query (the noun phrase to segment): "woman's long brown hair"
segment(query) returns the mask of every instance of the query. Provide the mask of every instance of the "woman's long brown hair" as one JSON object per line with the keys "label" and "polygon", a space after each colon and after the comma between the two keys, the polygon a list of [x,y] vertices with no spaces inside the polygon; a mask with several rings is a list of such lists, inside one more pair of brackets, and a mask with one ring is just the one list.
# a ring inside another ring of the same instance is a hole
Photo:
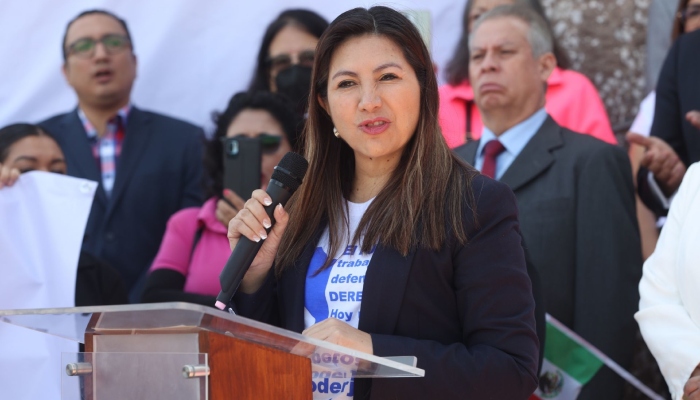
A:
{"label": "woman's long brown hair", "polygon": [[407,144],[397,167],[388,181],[362,217],[353,241],[356,244],[363,233],[364,237],[360,246],[363,252],[368,253],[377,242],[407,255],[412,247],[417,245],[437,251],[442,247],[450,233],[460,243],[466,243],[467,239],[462,217],[464,210],[470,208],[475,213],[470,181],[477,171],[455,158],[443,139],[438,123],[438,98],[437,83],[429,53],[417,29],[404,15],[387,7],[378,6],[368,9],[358,8],[345,12],[332,22],[318,42],[312,77],[308,118],[302,138],[309,169],[304,182],[287,206],[290,220],[277,253],[276,273],[294,264],[321,224],[328,224],[330,249],[324,268],[328,267],[330,260],[338,251],[348,229],[347,205],[344,200],[348,197],[355,172],[354,152],[346,143],[332,134],[333,122],[319,103],[318,98],[326,99],[330,64],[333,53],[345,40],[365,35],[377,35],[388,38],[403,50],[403,55],[416,73],[420,87],[420,115],[414,134]]}

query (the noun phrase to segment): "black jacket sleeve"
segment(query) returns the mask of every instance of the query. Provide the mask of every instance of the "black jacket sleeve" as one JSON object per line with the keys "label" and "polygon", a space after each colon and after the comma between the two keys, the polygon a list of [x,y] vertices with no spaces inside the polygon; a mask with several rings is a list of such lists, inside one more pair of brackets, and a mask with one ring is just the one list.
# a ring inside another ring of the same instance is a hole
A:
{"label": "black jacket sleeve", "polygon": [[142,298],[142,302],[146,303],[159,302],[185,302],[199,304],[213,307],[216,301],[216,297],[192,293],[183,292],[186,277],[180,273],[174,270],[166,268],[160,268],[149,273]]}
{"label": "black jacket sleeve", "polygon": [[681,109],[679,94],[678,68],[679,48],[680,40],[674,43],[665,60],[658,81],[656,91],[656,101],[653,121],[651,131],[651,136],[659,137],[669,144],[687,166],[689,162],[688,152],[683,133],[683,123],[685,119]]}

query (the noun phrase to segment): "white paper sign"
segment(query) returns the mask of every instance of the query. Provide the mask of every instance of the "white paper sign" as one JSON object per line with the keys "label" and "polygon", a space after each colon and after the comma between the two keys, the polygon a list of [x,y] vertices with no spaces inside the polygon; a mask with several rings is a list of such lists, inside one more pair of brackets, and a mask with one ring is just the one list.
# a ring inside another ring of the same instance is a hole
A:
{"label": "white paper sign", "polygon": [[[82,241],[97,183],[90,181],[57,174],[37,171],[23,174],[13,187],[0,189],[0,309],[74,307],[77,266]],[[0,399],[61,399],[61,352],[78,352],[77,343],[0,322]]]}

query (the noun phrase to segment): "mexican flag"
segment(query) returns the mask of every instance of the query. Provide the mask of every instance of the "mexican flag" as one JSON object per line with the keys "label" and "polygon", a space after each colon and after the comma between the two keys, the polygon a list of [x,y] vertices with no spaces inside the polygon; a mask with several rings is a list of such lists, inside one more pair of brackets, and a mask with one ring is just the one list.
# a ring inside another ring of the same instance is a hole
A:
{"label": "mexican flag", "polygon": [[539,386],[535,393],[531,396],[529,400],[544,399],[571,400],[576,399],[582,388],[597,372],[605,363],[596,353],[601,353],[551,316],[547,315],[547,321],[544,359],[539,379]]}

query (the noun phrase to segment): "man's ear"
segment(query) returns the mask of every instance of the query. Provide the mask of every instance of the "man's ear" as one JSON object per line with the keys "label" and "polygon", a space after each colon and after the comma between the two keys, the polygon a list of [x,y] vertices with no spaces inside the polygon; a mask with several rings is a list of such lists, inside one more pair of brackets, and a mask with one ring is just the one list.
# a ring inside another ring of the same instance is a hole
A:
{"label": "man's ear", "polygon": [[548,52],[539,57],[538,64],[540,76],[543,81],[547,81],[547,80],[557,65],[557,60],[553,53]]}
{"label": "man's ear", "polygon": [[68,66],[67,61],[64,61],[64,62],[61,67],[61,71],[66,81],[69,81],[68,76]]}

